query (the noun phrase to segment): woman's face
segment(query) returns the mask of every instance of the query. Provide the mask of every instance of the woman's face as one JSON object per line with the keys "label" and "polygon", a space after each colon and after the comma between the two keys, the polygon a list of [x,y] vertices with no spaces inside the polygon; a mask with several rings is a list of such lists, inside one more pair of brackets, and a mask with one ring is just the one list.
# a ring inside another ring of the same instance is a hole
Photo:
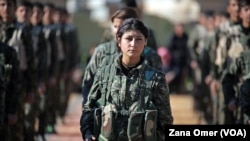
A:
{"label": "woman's face", "polygon": [[144,35],[139,31],[133,30],[128,30],[130,31],[126,31],[122,36],[120,40],[119,38],[118,45],[120,48],[123,55],[123,56],[133,58],[140,57],[144,48],[145,44],[146,44],[146,40]]}
{"label": "woman's face", "polygon": [[239,15],[243,22],[244,23],[245,23],[249,24],[250,22],[250,6],[243,6],[241,9],[240,14],[241,15]]}

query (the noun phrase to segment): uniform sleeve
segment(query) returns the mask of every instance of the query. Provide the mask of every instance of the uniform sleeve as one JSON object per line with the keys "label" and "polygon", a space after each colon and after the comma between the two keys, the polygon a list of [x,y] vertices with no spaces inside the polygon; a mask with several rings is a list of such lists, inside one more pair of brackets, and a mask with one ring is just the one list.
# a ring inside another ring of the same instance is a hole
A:
{"label": "uniform sleeve", "polygon": [[237,84],[239,80],[240,76],[242,73],[242,69],[240,64],[242,63],[242,59],[240,58],[236,58],[236,60],[223,72],[222,77],[222,87],[225,98],[225,102],[227,103],[232,100],[236,98],[235,96],[236,92],[235,87]]}
{"label": "uniform sleeve", "polygon": [[102,46],[98,46],[94,51],[94,52],[85,70],[83,79],[82,84],[82,95],[84,99],[84,103],[85,103],[87,98],[90,91],[90,89],[93,83],[94,79],[98,66],[98,64],[100,64],[101,49],[99,48]]}
{"label": "uniform sleeve", "polygon": [[17,96],[18,98],[18,92],[17,90],[19,82],[20,82],[17,76],[19,75],[18,69],[19,71],[19,65],[17,57],[17,53],[16,52],[13,48],[9,47],[7,47],[6,63],[9,64],[10,64],[11,68],[8,68],[10,73],[8,73],[7,79],[8,83],[6,85],[6,96],[9,98],[6,98],[6,105],[12,105],[7,107],[7,110],[9,114],[15,114],[16,112],[17,105],[18,101]]}
{"label": "uniform sleeve", "polygon": [[246,79],[248,80],[245,80],[242,84],[240,88],[240,94],[239,99],[240,103],[240,107],[242,107],[243,114],[244,112],[248,117],[249,119],[250,117],[250,88],[249,90],[250,86],[250,79]]}
{"label": "uniform sleeve", "polygon": [[97,101],[101,96],[100,87],[101,89],[100,81],[101,83],[101,72],[97,71],[99,72],[95,75],[93,86],[92,86],[89,94],[87,103],[83,103],[86,101],[83,101],[82,106],[82,113],[80,121],[80,130],[82,134],[82,138],[84,139],[86,133],[89,134],[93,134],[94,128],[93,130],[94,123],[93,125],[94,121],[93,114],[94,116],[94,108],[97,107],[98,107],[97,102]]}
{"label": "uniform sleeve", "polygon": [[195,50],[194,49],[197,43],[197,39],[198,39],[197,35],[198,35],[196,28],[194,28],[189,34],[188,44],[188,48],[190,56],[192,60],[196,60]]}
{"label": "uniform sleeve", "polygon": [[169,94],[169,88],[167,84],[166,80],[164,76],[164,74],[159,74],[161,75],[158,75],[156,84],[154,88],[153,98],[152,100],[156,107],[158,111],[158,126],[159,124],[162,128],[163,129],[168,125],[174,124],[173,123],[173,119],[171,107]]}

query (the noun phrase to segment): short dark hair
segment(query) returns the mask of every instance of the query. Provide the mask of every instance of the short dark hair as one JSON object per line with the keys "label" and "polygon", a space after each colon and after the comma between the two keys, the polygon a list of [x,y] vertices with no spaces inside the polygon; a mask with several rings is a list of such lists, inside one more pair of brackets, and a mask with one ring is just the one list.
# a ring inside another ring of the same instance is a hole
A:
{"label": "short dark hair", "polygon": [[122,23],[118,29],[116,36],[117,39],[121,39],[122,35],[126,32],[132,30],[140,31],[143,35],[145,38],[146,40],[148,37],[148,29],[142,21],[136,18],[127,18],[129,19],[125,19]]}
{"label": "short dark hair", "polygon": [[129,7],[126,7],[122,8],[116,11],[111,17],[111,21],[113,22],[115,18],[117,18],[123,20],[130,18],[139,18],[138,12],[133,8]]}
{"label": "short dark hair", "polygon": [[16,4],[17,7],[22,6],[26,7],[31,9],[32,7],[32,3],[30,1],[24,0],[19,0]]}
{"label": "short dark hair", "polygon": [[250,6],[250,0],[238,0],[239,12],[242,8],[242,7],[246,6]]}
{"label": "short dark hair", "polygon": [[53,3],[49,2],[48,2],[44,4],[44,7],[48,7],[54,9],[55,7],[55,5]]}
{"label": "short dark hair", "polygon": [[37,7],[40,9],[43,9],[43,4],[40,2],[33,2],[32,4],[32,8]]}

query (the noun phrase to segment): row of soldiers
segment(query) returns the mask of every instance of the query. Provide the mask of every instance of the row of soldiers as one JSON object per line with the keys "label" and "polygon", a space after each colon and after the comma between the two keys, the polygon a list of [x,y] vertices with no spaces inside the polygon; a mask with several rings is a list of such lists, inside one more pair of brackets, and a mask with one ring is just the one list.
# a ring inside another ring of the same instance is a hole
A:
{"label": "row of soldiers", "polygon": [[[0,100],[0,139],[3,141],[35,141],[37,132],[45,140],[44,133],[55,133],[55,126],[57,122],[57,117],[64,118],[66,112],[69,95],[72,91],[72,74],[79,63],[79,55],[76,29],[71,20],[70,15],[65,8],[58,7],[52,3],[44,3],[24,1],[8,0],[0,0],[0,14],[1,18],[0,39],[0,43],[1,81],[0,85],[1,89]],[[34,126],[38,125],[37,130]]]}
{"label": "row of soldiers", "polygon": [[213,15],[206,13],[207,14],[202,13],[200,21],[190,33],[188,44],[190,50],[191,60],[191,67],[193,70],[195,89],[194,94],[195,106],[196,110],[200,111],[205,118],[207,124],[249,124],[250,109],[249,104],[250,103],[249,99],[250,95],[249,90],[250,56],[249,48],[250,44],[250,0],[228,0],[227,11],[229,15],[227,20],[223,22],[216,27],[214,23],[215,19]]}

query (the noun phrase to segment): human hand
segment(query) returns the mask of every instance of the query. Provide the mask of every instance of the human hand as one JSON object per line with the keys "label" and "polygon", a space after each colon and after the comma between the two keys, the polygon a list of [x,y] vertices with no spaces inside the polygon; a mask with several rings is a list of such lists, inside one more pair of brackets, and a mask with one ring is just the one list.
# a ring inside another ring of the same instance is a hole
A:
{"label": "human hand", "polygon": [[95,141],[97,139],[91,134],[89,135],[85,135],[85,140],[83,141]]}

